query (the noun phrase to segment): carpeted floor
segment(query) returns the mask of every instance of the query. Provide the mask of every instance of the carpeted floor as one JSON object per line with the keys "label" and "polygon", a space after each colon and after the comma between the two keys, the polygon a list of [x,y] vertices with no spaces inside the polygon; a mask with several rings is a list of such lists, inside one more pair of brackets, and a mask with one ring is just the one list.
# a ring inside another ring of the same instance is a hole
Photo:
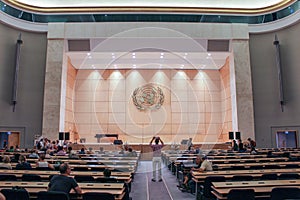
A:
{"label": "carpeted floor", "polygon": [[189,193],[183,193],[177,188],[178,182],[175,177],[167,167],[163,166],[162,172],[162,176],[163,182],[151,182],[152,176],[152,161],[139,161],[139,165],[132,184],[132,189],[130,195],[133,200],[190,200],[195,199],[195,196]]}

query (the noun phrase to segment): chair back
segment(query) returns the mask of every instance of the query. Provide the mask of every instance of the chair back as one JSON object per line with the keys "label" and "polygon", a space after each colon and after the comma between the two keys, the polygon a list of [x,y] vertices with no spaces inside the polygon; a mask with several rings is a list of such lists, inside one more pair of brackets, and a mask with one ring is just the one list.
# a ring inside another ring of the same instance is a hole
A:
{"label": "chair back", "polygon": [[300,199],[300,190],[299,188],[291,187],[276,187],[272,189],[271,194],[271,200],[275,200],[292,199]]}
{"label": "chair back", "polygon": [[52,171],[54,170],[48,167],[36,167],[35,170],[48,171]]}
{"label": "chair back", "polygon": [[75,168],[71,171],[88,171],[90,170],[86,167],[73,167]]}
{"label": "chair back", "polygon": [[282,173],[284,174],[280,174],[278,178],[278,179],[283,180],[295,179],[299,179],[299,175],[296,173]]}
{"label": "chair back", "polygon": [[255,200],[255,191],[252,189],[231,189],[228,194],[227,199],[228,200]]}
{"label": "chair back", "polygon": [[16,175],[11,175],[13,174],[9,175],[11,174],[0,174],[0,181],[17,181],[17,179]]}
{"label": "chair back", "polygon": [[205,178],[204,181],[203,188],[204,186],[203,191],[203,196],[207,198],[214,198],[214,196],[211,192],[212,190],[211,185],[212,187],[212,182],[225,182],[226,180],[224,176],[209,176]]}
{"label": "chair back", "polygon": [[267,174],[262,174],[261,179],[262,180],[277,180],[278,178],[277,174],[275,173],[265,173]]}
{"label": "chair back", "polygon": [[253,180],[253,177],[250,175],[234,175],[231,180],[234,181],[249,181]]}
{"label": "chair back", "polygon": [[109,193],[93,192],[87,192],[82,195],[83,199],[84,200],[115,200],[115,199],[114,195]]}
{"label": "chair back", "polygon": [[69,198],[68,194],[64,193],[65,192],[53,191],[42,191],[38,192],[37,196],[37,200],[69,200]]}
{"label": "chair back", "polygon": [[93,176],[89,175],[75,175],[74,178],[77,182],[94,182],[95,181]]}
{"label": "chair back", "polygon": [[114,183],[118,182],[117,179],[112,177],[108,178],[102,177],[98,177],[98,179],[97,177],[95,181],[99,183]]}
{"label": "chair back", "polygon": [[35,174],[23,174],[22,177],[22,181],[42,181],[41,177],[39,175]]}
{"label": "chair back", "polygon": [[16,188],[12,189],[3,189],[2,188],[1,193],[5,196],[6,200],[30,200],[29,194],[27,190],[23,188]]}

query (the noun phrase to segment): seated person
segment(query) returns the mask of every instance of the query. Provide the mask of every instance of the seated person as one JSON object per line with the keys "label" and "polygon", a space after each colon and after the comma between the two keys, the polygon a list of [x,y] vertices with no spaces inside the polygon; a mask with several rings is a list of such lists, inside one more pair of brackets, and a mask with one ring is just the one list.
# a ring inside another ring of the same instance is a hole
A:
{"label": "seated person", "polygon": [[80,157],[75,153],[77,152],[73,151],[71,146],[68,147],[68,151],[67,154],[68,152],[68,157],[72,159],[77,159]]}
{"label": "seated person", "polygon": [[0,163],[0,168],[5,169],[12,169],[12,167],[10,161],[10,157],[8,155],[4,155],[3,160],[2,158],[2,163]]}
{"label": "seated person", "polygon": [[48,191],[57,191],[64,192],[68,195],[72,188],[76,193],[80,194],[83,192],[74,178],[70,177],[71,171],[71,169],[68,163],[64,163],[59,166],[60,175],[54,175],[51,179],[48,185]]}
{"label": "seated person", "polygon": [[85,153],[90,154],[94,154],[93,148],[91,147],[89,147],[88,151]]}
{"label": "seated person", "polygon": [[238,146],[239,152],[245,152],[246,150],[246,148],[244,148],[244,144],[241,139],[238,140],[239,142]]}
{"label": "seated person", "polygon": [[58,149],[56,155],[59,156],[65,156],[66,154],[66,153],[63,148],[63,146],[58,146]]}
{"label": "seated person", "polygon": [[134,152],[132,148],[128,148],[128,152],[123,155],[126,157],[137,157],[137,153],[135,151]]}
{"label": "seated person", "polygon": [[256,147],[252,147],[250,153],[252,155],[254,155],[258,153],[256,149],[254,148]]}
{"label": "seated person", "polygon": [[237,140],[232,140],[232,150],[234,151],[238,151],[239,149],[238,145],[236,141]]}
{"label": "seated person", "polygon": [[188,175],[184,177],[184,179],[182,187],[188,189],[188,188],[191,189],[192,194],[195,190],[195,183],[192,179],[192,171],[204,172],[205,171],[212,171],[212,163],[208,161],[206,156],[204,155],[198,155],[195,162],[199,166],[195,167],[191,168],[191,169],[190,173],[186,174]]}
{"label": "seated person", "polygon": [[103,172],[104,178],[110,178],[111,176],[111,172],[107,167]]}
{"label": "seated person", "polygon": [[26,157],[24,155],[20,155],[19,159],[19,163],[16,165],[16,169],[19,170],[25,170],[32,169],[31,164],[26,161]]}
{"label": "seated person", "polygon": [[83,149],[82,147],[81,150],[80,149],[79,154],[86,154],[85,151],[84,147]]}
{"label": "seated person", "polygon": [[33,148],[30,152],[30,155],[29,153],[28,158],[39,158],[39,157],[36,150],[34,149]]}
{"label": "seated person", "polygon": [[104,148],[102,147],[101,146],[98,152],[98,154],[105,154]]}
{"label": "seated person", "polygon": [[98,177],[96,180],[96,182],[107,183],[113,183],[117,182],[117,181],[116,177],[111,176],[111,170],[107,168],[105,168],[103,172],[103,177]]}
{"label": "seated person", "polygon": [[40,154],[38,162],[36,163],[36,167],[39,168],[48,168],[53,170],[55,169],[54,166],[46,161],[45,160],[45,154],[43,153],[41,154]]}

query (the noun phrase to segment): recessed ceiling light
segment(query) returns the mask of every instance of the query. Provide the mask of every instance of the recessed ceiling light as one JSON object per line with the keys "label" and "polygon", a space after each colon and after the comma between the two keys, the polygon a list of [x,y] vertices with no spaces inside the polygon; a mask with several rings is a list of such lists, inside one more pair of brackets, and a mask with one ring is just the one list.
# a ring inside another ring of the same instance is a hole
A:
{"label": "recessed ceiling light", "polygon": [[110,54],[113,55],[114,55],[114,53]]}
{"label": "recessed ceiling light", "polygon": [[206,54],[209,56],[211,56],[211,53]]}
{"label": "recessed ceiling light", "polygon": [[161,59],[165,57],[161,56],[160,56]]}
{"label": "recessed ceiling light", "polygon": [[115,59],[115,56],[112,56],[113,59]]}
{"label": "recessed ceiling light", "polygon": [[92,53],[87,53],[88,56],[92,55],[90,54]]}
{"label": "recessed ceiling light", "polygon": [[187,53],[183,54],[186,56],[189,54]]}
{"label": "recessed ceiling light", "polygon": [[165,54],[163,53],[159,54],[163,56]]}
{"label": "recessed ceiling light", "polygon": [[134,53],[132,53],[132,55],[137,55]]}
{"label": "recessed ceiling light", "polygon": [[133,55],[132,58],[135,59],[137,57]]}
{"label": "recessed ceiling light", "polygon": [[186,59],[186,56],[182,57],[185,59]]}

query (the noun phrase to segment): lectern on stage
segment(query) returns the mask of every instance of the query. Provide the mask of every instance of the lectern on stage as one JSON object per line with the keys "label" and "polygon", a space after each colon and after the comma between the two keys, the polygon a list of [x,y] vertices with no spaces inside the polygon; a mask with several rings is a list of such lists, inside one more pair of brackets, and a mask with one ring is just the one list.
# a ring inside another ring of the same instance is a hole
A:
{"label": "lectern on stage", "polygon": [[114,138],[118,139],[118,134],[97,134],[96,133],[95,138],[97,138],[97,143],[100,143],[100,139],[104,137],[116,137]]}

